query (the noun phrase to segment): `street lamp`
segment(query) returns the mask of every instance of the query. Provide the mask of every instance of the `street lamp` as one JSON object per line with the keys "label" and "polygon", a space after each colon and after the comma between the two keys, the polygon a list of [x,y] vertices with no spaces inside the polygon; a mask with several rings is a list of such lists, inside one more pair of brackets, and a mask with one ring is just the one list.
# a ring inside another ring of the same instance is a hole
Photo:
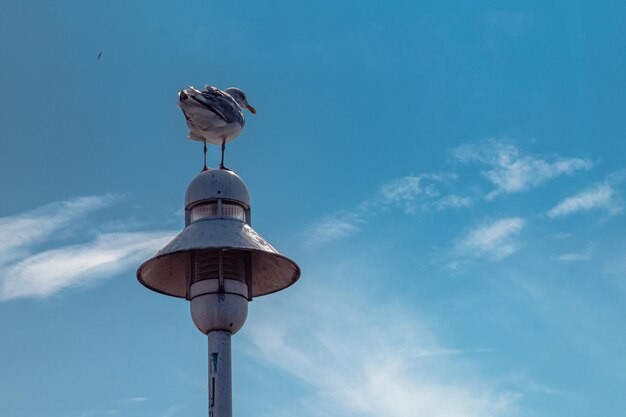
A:
{"label": "street lamp", "polygon": [[249,193],[243,181],[235,172],[225,169],[209,169],[196,176],[189,185],[185,197],[185,229],[153,257],[143,263],[136,272],[140,283],[150,289],[160,293],[189,300],[193,322],[200,331],[208,336],[209,354],[209,417],[232,417],[231,348],[231,338],[243,325],[247,317],[248,303],[255,297],[279,291],[293,284],[300,276],[300,269],[297,264],[277,251],[251,227],[251,214]]}

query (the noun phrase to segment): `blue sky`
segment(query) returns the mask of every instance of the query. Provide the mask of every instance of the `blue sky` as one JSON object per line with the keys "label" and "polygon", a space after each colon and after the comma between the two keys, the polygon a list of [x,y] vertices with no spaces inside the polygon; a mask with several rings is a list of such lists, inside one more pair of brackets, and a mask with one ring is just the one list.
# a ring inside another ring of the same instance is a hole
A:
{"label": "blue sky", "polygon": [[[235,415],[401,417],[624,416],[626,373],[626,247],[624,205],[626,186],[626,77],[626,6],[620,2],[316,2],[101,2],[97,1],[23,2],[7,0],[0,11],[0,84],[5,99],[0,114],[0,330],[0,414],[9,417],[174,417],[206,412],[206,341],[191,323],[186,302],[147,291],[134,279],[135,268],[183,228],[182,194],[201,167],[201,144],[186,140],[186,124],[176,104],[178,90],[188,85],[242,88],[259,114],[249,117],[244,133],[227,147],[226,163],[240,174],[251,191],[254,228],[303,268],[302,280],[284,292],[253,300],[246,326],[233,338],[234,407]],[[209,148],[210,165],[219,163],[218,148]]]}

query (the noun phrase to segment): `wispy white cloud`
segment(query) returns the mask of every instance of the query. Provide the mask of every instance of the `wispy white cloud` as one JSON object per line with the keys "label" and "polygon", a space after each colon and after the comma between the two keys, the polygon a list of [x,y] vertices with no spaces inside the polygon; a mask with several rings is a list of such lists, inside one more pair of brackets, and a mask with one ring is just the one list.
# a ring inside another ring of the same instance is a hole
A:
{"label": "wispy white cloud", "polygon": [[536,394],[543,396],[557,396],[561,397],[570,395],[571,393],[565,390],[546,385],[546,384],[538,382],[525,371],[521,370],[509,374],[508,377],[510,384],[520,390],[531,395]]}
{"label": "wispy white cloud", "polygon": [[616,191],[609,183],[602,183],[581,192],[573,196],[567,197],[551,209],[547,213],[550,218],[563,217],[581,211],[588,211],[596,209],[604,209],[611,215],[615,215],[621,213],[623,209],[622,205],[618,198]]}
{"label": "wispy white cloud", "polygon": [[456,174],[439,174],[425,173],[418,176],[410,175],[392,180],[383,185],[378,191],[367,203],[368,210],[372,205],[393,206],[403,209],[408,215],[420,211],[434,209],[440,210],[450,208],[468,207],[474,201],[468,196],[460,196],[451,192],[448,187],[456,181]]}
{"label": "wispy white cloud", "polygon": [[247,329],[252,345],[248,351],[260,361],[268,362],[309,385],[313,396],[298,404],[298,416],[338,416],[411,417],[422,415],[434,417],[452,417],[505,416],[514,414],[518,406],[519,394],[501,389],[475,369],[465,358],[462,350],[443,347],[431,331],[415,315],[391,306],[376,307],[361,302],[353,290],[345,298],[338,292],[318,289],[289,299],[286,304],[274,305],[270,309],[255,311],[255,324]]}
{"label": "wispy white cloud", "polygon": [[48,204],[34,210],[19,214],[0,218],[0,240],[4,246],[0,256],[0,263],[21,256],[23,248],[41,242],[79,218],[89,213],[107,206],[114,202],[118,197],[113,194],[108,194],[101,196],[95,196],[79,197]]}
{"label": "wispy white cloud", "polygon": [[461,196],[454,194],[450,194],[434,202],[435,207],[439,209],[454,208],[458,208],[469,207],[473,202],[471,198],[466,196]]}
{"label": "wispy white cloud", "polygon": [[99,407],[81,411],[70,415],[70,417],[99,417],[117,415],[121,413],[125,414],[132,406],[133,411],[137,411],[135,405],[146,402],[150,398],[142,397],[131,397],[122,400],[118,400],[113,402],[109,402],[106,407]]}
{"label": "wispy white cloud", "polygon": [[562,263],[566,264],[571,263],[591,260],[591,254],[587,252],[574,252],[570,253],[567,253],[556,256],[556,260]]}
{"label": "wispy white cloud", "polygon": [[149,399],[150,398],[138,396],[140,397],[133,397],[127,398],[122,401],[125,404],[133,404],[145,402],[149,400]]}
{"label": "wispy white cloud", "polygon": [[395,205],[401,207],[407,212],[411,213],[415,211],[418,198],[423,197],[432,197],[438,194],[435,190],[433,184],[425,185],[423,179],[417,176],[410,175],[405,177],[393,180],[382,186],[377,195],[374,201],[379,201],[386,205]]}
{"label": "wispy white cloud", "polygon": [[507,257],[516,252],[521,247],[516,238],[525,226],[526,221],[519,217],[512,217],[499,219],[479,226],[471,230],[458,240],[456,247],[459,255],[463,257],[484,258],[491,260],[499,260]]}
{"label": "wispy white cloud", "polygon": [[[458,177],[453,173],[434,174],[429,172],[418,175],[409,175],[391,180],[384,184],[368,198],[349,210],[342,210],[318,220],[307,229],[307,242],[314,244],[332,242],[352,236],[359,231],[362,225],[385,209],[399,209],[408,214],[438,210],[466,208],[475,204],[475,194],[457,193],[454,186]],[[544,158],[524,153],[508,140],[490,140],[475,144],[468,144],[457,147],[452,153],[455,159],[463,163],[476,163],[484,168],[480,173],[496,188],[484,195],[486,200],[491,200],[502,194],[521,192],[538,186],[559,176],[570,175],[578,171],[591,169],[593,164],[589,159],[556,157]],[[516,250],[516,245],[508,244],[498,252],[497,257],[505,257]]]}
{"label": "wispy white cloud", "polygon": [[308,228],[306,235],[310,244],[322,244],[342,239],[351,236],[359,230],[359,226],[364,222],[363,215],[358,212],[351,213],[343,212],[339,212],[325,217],[318,221]]}
{"label": "wispy white cloud", "polygon": [[461,145],[452,152],[455,158],[464,163],[477,163],[489,166],[481,173],[497,188],[487,194],[485,198],[490,200],[501,194],[521,192],[538,186],[556,177],[573,173],[579,170],[589,170],[593,165],[590,160],[578,158],[556,158],[551,161],[530,155],[525,155],[513,144],[503,140],[492,140],[478,145],[474,144]]}
{"label": "wispy white cloud", "polygon": [[470,197],[458,195],[451,192],[446,188],[457,179],[453,174],[422,174],[418,175],[410,175],[392,180],[384,184],[371,196],[350,210],[342,210],[318,220],[307,229],[306,235],[309,243],[314,244],[327,243],[349,237],[358,232],[361,225],[382,211],[394,208],[399,209],[408,214],[412,214],[418,211],[439,210],[468,207],[474,202]]}
{"label": "wispy white cloud", "polygon": [[[455,188],[458,179],[455,173],[424,173],[419,175],[409,175],[391,180],[381,186],[372,195],[349,210],[341,210],[322,218],[314,223],[306,230],[307,242],[313,245],[337,241],[352,236],[358,232],[364,224],[383,211],[391,209],[399,209],[407,214],[470,207],[475,203],[476,194],[459,193]],[[559,176],[570,175],[578,171],[591,169],[593,165],[590,160],[581,158],[564,158],[558,157],[544,158],[524,153],[508,140],[488,140],[477,144],[468,144],[457,147],[452,153],[455,159],[464,163],[475,163],[483,167],[481,173],[495,188],[483,197],[488,201],[502,194],[521,192],[538,186]],[[472,256],[494,259],[501,259],[515,252],[519,245],[509,237],[502,237],[502,241],[496,241],[491,248],[486,242],[482,247],[475,241],[470,251],[471,244],[468,239],[478,239],[480,236],[470,235],[458,247],[461,252],[479,254]],[[621,206],[612,205],[611,214],[621,210]],[[562,208],[555,208],[550,215],[555,216]],[[516,224],[521,228],[525,225],[523,221]]]}
{"label": "wispy white cloud", "polygon": [[591,243],[586,246],[584,250],[578,252],[574,252],[564,253],[557,256],[554,258],[559,262],[565,264],[588,261],[592,259],[594,249],[594,245]]}
{"label": "wispy white cloud", "polygon": [[84,244],[68,246],[56,249],[44,251],[28,257],[12,266],[6,270],[0,293],[2,300],[23,297],[46,297],[64,289],[91,283],[95,280],[110,276],[123,270],[130,269],[145,257],[151,255],[173,237],[172,232],[134,232],[102,234],[93,241]]}
{"label": "wispy white cloud", "polygon": [[172,237],[173,233],[169,231],[123,231],[115,233],[100,233],[91,241],[72,244],[63,244],[51,249],[39,250],[39,245],[46,244],[49,248],[53,236],[84,215],[111,204],[116,198],[110,194],[102,196],[83,197],[52,203],[32,211],[0,219],[0,239],[5,240],[3,254],[0,260],[0,299],[5,300],[23,297],[47,297],[64,289],[88,284],[135,266],[142,258],[152,254]]}

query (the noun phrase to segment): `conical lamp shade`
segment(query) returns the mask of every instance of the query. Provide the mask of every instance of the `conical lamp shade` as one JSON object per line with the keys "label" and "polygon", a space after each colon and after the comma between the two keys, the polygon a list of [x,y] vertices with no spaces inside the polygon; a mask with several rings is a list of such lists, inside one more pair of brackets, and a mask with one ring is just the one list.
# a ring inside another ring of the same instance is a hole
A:
{"label": "conical lamp shade", "polygon": [[251,297],[269,294],[285,288],[297,281],[300,276],[300,269],[296,263],[282,255],[247,224],[235,219],[213,218],[196,221],[190,224],[176,237],[153,257],[142,264],[137,271],[137,278],[145,286],[155,291],[168,295],[185,298],[187,294],[191,272],[192,254],[197,251],[215,250],[241,251],[249,254],[250,268]]}

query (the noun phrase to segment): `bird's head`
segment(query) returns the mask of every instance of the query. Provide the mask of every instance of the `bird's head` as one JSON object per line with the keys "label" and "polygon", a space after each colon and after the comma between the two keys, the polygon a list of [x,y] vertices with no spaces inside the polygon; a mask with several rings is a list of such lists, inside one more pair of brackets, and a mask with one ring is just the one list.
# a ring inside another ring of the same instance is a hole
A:
{"label": "bird's head", "polygon": [[247,108],[252,114],[256,114],[256,109],[248,103],[245,93],[241,90],[237,88],[232,87],[223,90],[228,94],[235,100],[242,109]]}

